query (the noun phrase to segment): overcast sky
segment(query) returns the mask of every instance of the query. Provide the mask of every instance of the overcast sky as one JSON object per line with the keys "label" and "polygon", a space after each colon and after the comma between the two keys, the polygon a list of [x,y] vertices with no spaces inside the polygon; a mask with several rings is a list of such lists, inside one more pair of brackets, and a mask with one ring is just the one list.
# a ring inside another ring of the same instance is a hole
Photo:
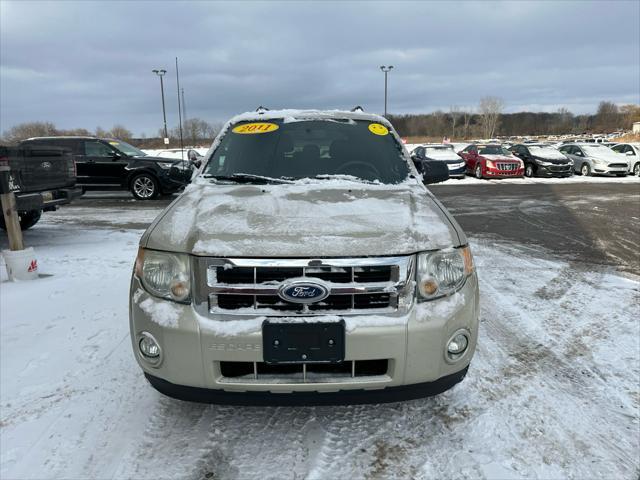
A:
{"label": "overcast sky", "polygon": [[476,106],[483,95],[503,97],[507,111],[554,111],[563,106],[576,113],[594,112],[601,99],[621,103],[640,103],[640,1],[445,2],[237,2],[112,1],[108,2],[70,1],[45,2],[0,0],[0,131],[26,121],[51,121],[61,128],[108,128],[120,122],[137,134],[155,134],[162,123],[159,80],[150,70],[166,68],[165,89],[169,127],[177,124],[175,57],[180,61],[181,85],[185,91],[187,116],[222,122],[232,115],[264,105],[270,108],[350,108],[357,104],[374,113],[383,111],[384,76],[379,65],[395,65],[389,76],[389,113],[422,113],[457,106]]}

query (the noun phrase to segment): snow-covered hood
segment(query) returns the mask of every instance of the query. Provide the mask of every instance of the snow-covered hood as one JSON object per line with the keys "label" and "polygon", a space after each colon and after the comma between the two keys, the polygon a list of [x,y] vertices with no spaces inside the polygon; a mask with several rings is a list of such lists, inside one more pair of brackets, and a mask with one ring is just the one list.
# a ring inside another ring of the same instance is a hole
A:
{"label": "snow-covered hood", "polygon": [[544,149],[531,149],[530,151],[532,156],[539,159],[547,161],[551,161],[555,163],[567,163],[568,159],[560,152],[552,148]]}
{"label": "snow-covered hood", "polygon": [[195,184],[188,186],[184,193],[157,218],[142,238],[141,245],[153,249],[223,257],[330,257],[409,254],[421,251],[459,246],[465,239],[426,189],[417,183],[394,185],[369,185],[328,181],[324,183],[269,185],[225,185],[205,184],[200,180]]}
{"label": "snow-covered hood", "polygon": [[584,149],[587,157],[592,158],[598,159],[609,162],[620,162],[621,158],[620,154],[613,151],[613,150],[606,148],[598,148],[593,150],[589,149]]}
{"label": "snow-covered hood", "polygon": [[432,150],[425,152],[425,156],[430,159],[442,161],[451,161],[460,162],[465,161],[461,157],[452,150],[448,149],[442,149],[438,150]]}

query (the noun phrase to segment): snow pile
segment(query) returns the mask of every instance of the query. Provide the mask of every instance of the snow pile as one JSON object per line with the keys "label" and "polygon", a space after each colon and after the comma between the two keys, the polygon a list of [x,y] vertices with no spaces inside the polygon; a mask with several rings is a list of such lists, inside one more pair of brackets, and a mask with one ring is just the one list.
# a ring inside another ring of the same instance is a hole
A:
{"label": "snow pile", "polygon": [[180,307],[170,302],[168,302],[150,297],[139,303],[140,308],[148,315],[149,315],[152,321],[162,326],[177,329],[181,311]]}
{"label": "snow pile", "polygon": [[[41,272],[54,275],[30,282],[8,283],[3,270],[0,296],[0,478],[15,479],[48,478],[214,478],[219,479],[256,478],[637,478],[640,467],[640,411],[638,406],[640,369],[640,282],[588,265],[556,258],[549,252],[476,238],[471,240],[481,288],[481,319],[478,348],[467,378],[452,390],[437,397],[386,405],[257,408],[202,405],[165,398],[148,386],[132,354],[128,323],[128,284],[141,232],[54,225],[47,216],[28,235],[29,244],[37,248]],[[442,310],[431,313],[444,315],[457,306],[453,295]]]}

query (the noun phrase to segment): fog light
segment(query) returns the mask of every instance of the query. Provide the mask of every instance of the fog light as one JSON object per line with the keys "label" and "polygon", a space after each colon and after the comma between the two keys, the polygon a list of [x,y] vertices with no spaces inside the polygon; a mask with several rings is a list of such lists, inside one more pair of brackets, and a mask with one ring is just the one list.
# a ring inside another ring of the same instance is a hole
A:
{"label": "fog light", "polygon": [[456,360],[463,356],[469,344],[469,339],[468,335],[465,331],[461,331],[455,333],[449,341],[447,345],[447,358],[452,361]]}
{"label": "fog light", "polygon": [[150,334],[146,332],[142,332],[140,336],[141,337],[138,344],[140,352],[143,358],[153,363],[159,363],[160,359],[161,351],[160,347],[156,340]]}

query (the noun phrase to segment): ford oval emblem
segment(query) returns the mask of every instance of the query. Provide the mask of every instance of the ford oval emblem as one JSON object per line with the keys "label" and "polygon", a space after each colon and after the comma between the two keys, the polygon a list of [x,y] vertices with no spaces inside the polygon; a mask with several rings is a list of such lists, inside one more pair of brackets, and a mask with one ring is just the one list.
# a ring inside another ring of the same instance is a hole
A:
{"label": "ford oval emblem", "polygon": [[286,301],[294,303],[309,304],[318,302],[329,296],[329,289],[323,285],[315,282],[303,281],[296,281],[292,282],[288,282],[281,286],[278,292],[279,297]]}

